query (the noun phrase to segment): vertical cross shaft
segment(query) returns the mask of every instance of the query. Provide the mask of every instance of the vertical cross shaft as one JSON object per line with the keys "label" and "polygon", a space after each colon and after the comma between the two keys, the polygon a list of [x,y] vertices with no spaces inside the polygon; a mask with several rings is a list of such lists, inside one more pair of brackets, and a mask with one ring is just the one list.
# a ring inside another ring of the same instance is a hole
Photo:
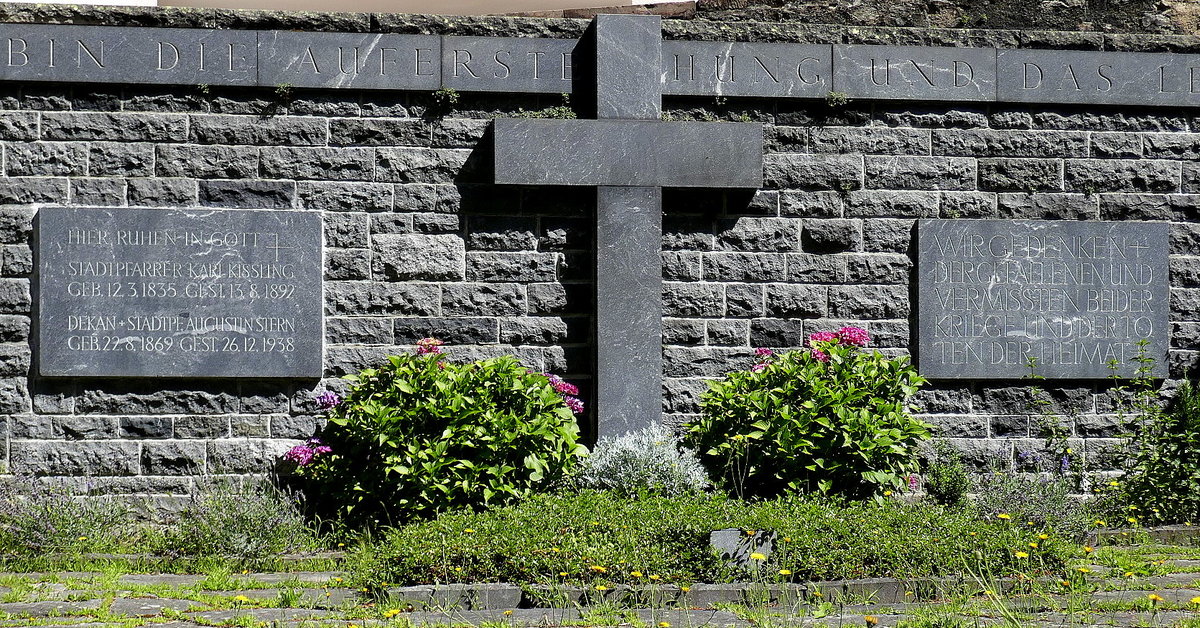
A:
{"label": "vertical cross shaft", "polygon": [[[661,239],[662,187],[633,187],[599,186],[597,190],[596,267],[595,285],[596,305],[596,399],[597,435],[614,436],[660,423],[662,389],[661,310],[662,288]],[[598,15],[595,20],[595,71],[596,115],[597,119],[659,120],[661,111],[660,74],[647,68],[661,68],[661,24],[658,16]]]}

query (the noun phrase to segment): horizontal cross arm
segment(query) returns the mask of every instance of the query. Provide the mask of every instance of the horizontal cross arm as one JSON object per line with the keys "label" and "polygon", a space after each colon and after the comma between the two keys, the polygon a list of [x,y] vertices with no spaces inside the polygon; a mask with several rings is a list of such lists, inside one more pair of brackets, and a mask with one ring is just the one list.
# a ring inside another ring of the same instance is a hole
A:
{"label": "horizontal cross arm", "polygon": [[498,119],[494,121],[496,182],[500,184],[733,188],[754,189],[762,186],[763,134],[761,123],[667,122],[661,121],[605,120]]}

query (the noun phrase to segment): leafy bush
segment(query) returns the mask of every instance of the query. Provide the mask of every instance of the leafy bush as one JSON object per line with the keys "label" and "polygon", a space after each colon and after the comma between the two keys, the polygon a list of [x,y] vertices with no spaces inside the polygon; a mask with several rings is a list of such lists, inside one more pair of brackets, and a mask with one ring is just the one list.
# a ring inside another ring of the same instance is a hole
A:
{"label": "leafy bush", "polygon": [[130,508],[122,502],[86,493],[77,493],[67,482],[29,477],[13,477],[0,484],[0,548],[7,552],[24,555],[41,555],[53,552],[73,553],[114,551],[138,533]]}
{"label": "leafy bush", "polygon": [[1063,570],[1071,554],[1079,550],[1054,531],[997,519],[981,521],[968,511],[890,500],[846,502],[832,497],[793,495],[769,501],[745,502],[714,495],[628,497],[614,492],[581,492],[534,496],[518,504],[482,512],[460,511],[392,530],[371,556],[360,562],[355,577],[360,586],[454,582],[626,583],[631,584],[725,582],[747,577],[748,573],[735,571],[714,554],[707,540],[711,531],[726,528],[775,531],[777,546],[760,572],[778,580],[827,580],[848,578],[945,576],[971,570],[998,575]]}
{"label": "leafy bush", "polygon": [[1089,529],[1090,519],[1086,505],[1073,494],[1071,479],[1062,476],[1044,473],[1034,474],[992,473],[978,477],[975,489],[974,506],[983,518],[992,519],[1002,514],[1023,525],[1052,528],[1076,540],[1081,540]]}
{"label": "leafy bush", "polygon": [[1190,382],[1180,386],[1172,403],[1165,412],[1160,410],[1161,406],[1144,399],[1139,405],[1141,411],[1131,423],[1132,433],[1121,456],[1121,467],[1125,475],[1108,489],[1104,501],[1112,518],[1120,513],[1119,522],[1131,517],[1141,524],[1162,524],[1200,521],[1200,398],[1200,388]]}
{"label": "leafy bush", "polygon": [[168,522],[163,534],[163,549],[166,553],[193,556],[227,556],[245,559],[257,559],[285,552],[314,549],[318,544],[315,534],[308,528],[295,500],[264,482],[234,483],[230,481],[206,482],[191,492],[189,502],[179,514]]}
{"label": "leafy bush", "polygon": [[935,443],[925,461],[924,482],[925,490],[930,499],[939,505],[954,506],[963,504],[972,484],[960,453],[943,443]]}
{"label": "leafy bush", "polygon": [[531,372],[509,356],[460,365],[443,359],[439,342],[428,338],[418,345],[418,355],[390,356],[387,364],[348,377],[352,384],[344,400],[334,400],[320,442],[304,445],[308,452],[294,450],[287,456],[297,462],[299,474],[313,482],[310,495],[319,495],[318,506],[357,521],[404,521],[459,507],[501,504],[525,497],[559,480],[587,450],[577,442],[579,433],[572,409],[582,412],[582,404],[571,394],[575,388],[555,377]]}
{"label": "leafy bush", "polygon": [[681,447],[675,435],[665,427],[656,425],[637,432],[601,439],[588,457],[583,460],[573,482],[585,489],[611,490],[629,496],[650,492],[669,496],[702,492],[711,486],[707,474],[692,450]]}
{"label": "leafy bush", "polygon": [[810,336],[811,349],[776,355],[767,350],[758,350],[763,360],[748,371],[731,373],[723,380],[712,382],[702,401],[702,417],[690,427],[688,443],[696,447],[709,471],[728,480],[738,495],[771,496],[787,491],[806,490],[857,497],[904,487],[906,474],[916,470],[915,444],[930,436],[930,426],[910,416],[906,401],[925,382],[905,358],[889,358],[876,351],[861,349],[868,343],[867,331],[847,326],[836,332],[823,332]]}

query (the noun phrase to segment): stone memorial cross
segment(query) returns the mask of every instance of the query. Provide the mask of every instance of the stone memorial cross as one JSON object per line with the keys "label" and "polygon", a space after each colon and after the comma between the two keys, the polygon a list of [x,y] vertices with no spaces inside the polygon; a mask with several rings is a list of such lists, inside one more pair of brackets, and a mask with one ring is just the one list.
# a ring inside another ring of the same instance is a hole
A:
{"label": "stone memorial cross", "polygon": [[498,119],[494,121],[495,179],[498,184],[596,186],[595,340],[597,437],[616,436],[655,424],[661,420],[662,375],[661,324],[662,309],[661,212],[663,187],[756,189],[762,185],[763,135],[760,123],[661,122],[662,46],[659,16],[598,15],[594,23],[594,83],[596,120]]}

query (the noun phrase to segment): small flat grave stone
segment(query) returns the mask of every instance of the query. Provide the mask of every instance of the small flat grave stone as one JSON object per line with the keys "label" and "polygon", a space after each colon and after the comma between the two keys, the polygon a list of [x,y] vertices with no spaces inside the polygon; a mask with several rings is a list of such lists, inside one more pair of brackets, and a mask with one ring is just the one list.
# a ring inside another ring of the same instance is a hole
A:
{"label": "small flat grave stone", "polygon": [[38,354],[39,373],[46,376],[205,377],[317,378],[322,374],[322,278],[321,219],[317,213],[288,211],[44,208],[37,220]]}

